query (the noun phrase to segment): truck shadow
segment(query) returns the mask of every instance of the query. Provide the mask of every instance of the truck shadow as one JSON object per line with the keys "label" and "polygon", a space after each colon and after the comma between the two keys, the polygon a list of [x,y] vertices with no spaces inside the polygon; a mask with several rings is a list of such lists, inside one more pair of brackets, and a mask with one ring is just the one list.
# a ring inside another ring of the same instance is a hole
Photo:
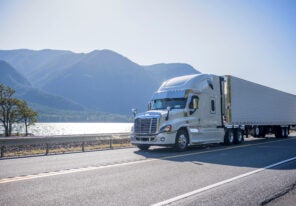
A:
{"label": "truck shadow", "polygon": [[[204,145],[191,147],[185,152],[176,152],[173,148],[157,147],[151,147],[151,149],[147,151],[135,151],[136,154],[143,156],[146,158],[153,158],[165,161],[182,162],[187,163],[189,162],[199,166],[202,166],[210,164],[224,165],[228,166],[256,168],[263,168],[269,165],[283,161],[291,158],[296,157],[296,137],[290,137],[286,139],[278,139],[272,138],[247,140],[244,144],[233,146],[227,146],[220,144]],[[293,160],[284,164],[270,168],[274,170],[289,170],[296,169],[296,160]]]}

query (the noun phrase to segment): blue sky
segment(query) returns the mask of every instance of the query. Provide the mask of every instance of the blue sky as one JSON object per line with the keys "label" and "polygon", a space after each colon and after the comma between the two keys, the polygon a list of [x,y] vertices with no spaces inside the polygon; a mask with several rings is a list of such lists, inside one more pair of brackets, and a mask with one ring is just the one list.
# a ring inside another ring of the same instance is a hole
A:
{"label": "blue sky", "polygon": [[160,63],[184,62],[193,66],[204,73],[212,73],[220,75],[230,74],[292,93],[296,94],[296,1],[290,0],[152,0],[0,0],[0,49],[14,49],[25,48],[38,50],[47,48],[69,50],[76,52],[89,52],[96,49],[111,49],[127,57],[138,64],[145,65]]}

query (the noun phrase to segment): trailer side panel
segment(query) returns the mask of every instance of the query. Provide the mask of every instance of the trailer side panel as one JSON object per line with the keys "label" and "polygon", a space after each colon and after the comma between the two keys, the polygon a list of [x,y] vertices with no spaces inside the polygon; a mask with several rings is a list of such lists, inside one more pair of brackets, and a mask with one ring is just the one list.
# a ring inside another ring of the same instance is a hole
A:
{"label": "trailer side panel", "polygon": [[228,102],[228,112],[230,115],[228,124],[243,125],[296,125],[296,95],[289,94],[281,91],[277,90],[251,82],[232,76],[228,76],[227,81],[228,89],[225,90],[228,92],[227,97],[232,98]]}

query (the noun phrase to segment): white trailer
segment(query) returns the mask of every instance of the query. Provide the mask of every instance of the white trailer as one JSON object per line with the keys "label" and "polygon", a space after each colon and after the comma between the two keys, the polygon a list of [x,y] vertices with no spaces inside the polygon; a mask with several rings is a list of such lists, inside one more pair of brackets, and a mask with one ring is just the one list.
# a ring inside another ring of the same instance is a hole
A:
{"label": "white trailer", "polygon": [[296,125],[296,96],[238,78],[231,76],[220,76],[204,74],[198,74],[179,77],[168,80],[154,93],[148,106],[148,111],[144,113],[135,114],[134,124],[131,135],[131,143],[144,150],[148,149],[152,145],[175,146],[177,150],[182,151],[186,150],[188,146],[192,145],[213,143],[238,144],[244,142],[244,135],[248,137],[249,133],[255,137],[263,137],[267,134],[274,134],[278,138],[283,138],[289,136],[289,128]]}

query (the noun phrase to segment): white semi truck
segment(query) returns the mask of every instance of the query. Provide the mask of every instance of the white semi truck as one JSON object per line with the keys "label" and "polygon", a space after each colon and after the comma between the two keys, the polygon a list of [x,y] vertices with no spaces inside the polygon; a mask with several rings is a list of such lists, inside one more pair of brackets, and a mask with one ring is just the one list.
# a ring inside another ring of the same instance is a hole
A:
{"label": "white semi truck", "polygon": [[142,150],[147,150],[151,145],[166,146],[173,146],[179,151],[184,151],[191,145],[207,144],[212,143],[239,144],[244,141],[244,136],[265,137],[266,134],[274,134],[276,138],[283,138],[288,137],[290,128],[296,125],[296,96],[232,76],[220,76],[205,74],[197,74],[178,77],[165,81],[152,97],[148,105],[148,111],[137,114],[134,109],[134,123],[131,134],[131,143]]}

